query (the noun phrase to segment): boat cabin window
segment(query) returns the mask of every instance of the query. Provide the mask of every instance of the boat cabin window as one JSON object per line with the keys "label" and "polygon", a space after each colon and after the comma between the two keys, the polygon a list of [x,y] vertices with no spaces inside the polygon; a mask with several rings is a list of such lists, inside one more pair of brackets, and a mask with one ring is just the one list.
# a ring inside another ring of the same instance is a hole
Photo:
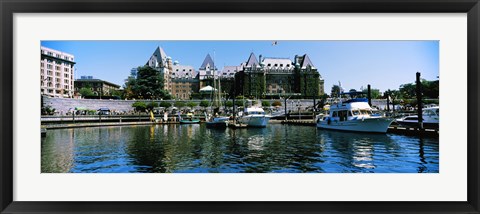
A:
{"label": "boat cabin window", "polygon": [[353,115],[356,116],[360,115],[361,114],[359,110],[352,110]]}
{"label": "boat cabin window", "polygon": [[348,111],[348,116],[351,117],[352,115],[352,111]]}
{"label": "boat cabin window", "polygon": [[373,113],[369,110],[360,110],[362,115],[370,115]]}
{"label": "boat cabin window", "polygon": [[435,114],[434,110],[425,110],[424,112],[423,110],[423,115],[428,116],[436,116],[436,112]]}
{"label": "boat cabin window", "polygon": [[333,117],[337,117],[338,115],[337,116],[337,111],[333,111],[332,116]]}
{"label": "boat cabin window", "polygon": [[348,111],[346,110],[340,110],[342,111],[338,111],[338,113],[340,121],[346,121],[347,119]]}
{"label": "boat cabin window", "polygon": [[439,115],[439,109],[436,109],[436,114]]}

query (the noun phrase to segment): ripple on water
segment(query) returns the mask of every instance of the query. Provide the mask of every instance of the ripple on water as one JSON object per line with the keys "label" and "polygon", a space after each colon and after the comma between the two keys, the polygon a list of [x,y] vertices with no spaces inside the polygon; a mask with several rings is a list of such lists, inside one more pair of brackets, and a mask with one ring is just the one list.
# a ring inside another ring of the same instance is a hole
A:
{"label": "ripple on water", "polygon": [[80,173],[97,172],[106,173],[155,172],[200,173],[236,173],[241,172],[256,173],[260,172],[279,173],[303,173],[307,172],[320,173],[416,173],[421,172],[438,173],[439,165],[439,141],[434,138],[420,138],[390,134],[364,134],[321,130],[314,127],[271,124],[267,128],[228,130],[207,129],[204,125],[170,125],[65,129],[51,130],[46,138],[42,138],[42,172],[69,172]]}

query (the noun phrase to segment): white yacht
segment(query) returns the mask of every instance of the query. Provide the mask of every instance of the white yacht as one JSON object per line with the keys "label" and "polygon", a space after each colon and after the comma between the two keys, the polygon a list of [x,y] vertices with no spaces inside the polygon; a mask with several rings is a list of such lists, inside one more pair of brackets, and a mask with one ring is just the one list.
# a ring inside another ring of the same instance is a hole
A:
{"label": "white yacht", "polygon": [[[439,127],[439,108],[438,106],[436,107],[432,107],[423,109],[422,112],[422,116],[423,128],[432,129],[438,129]],[[400,126],[407,127],[418,127],[418,115],[413,115],[398,119],[396,121]]]}
{"label": "white yacht", "polygon": [[368,103],[368,99],[364,98],[354,98],[349,100],[335,104],[331,104],[328,115],[321,115],[317,116],[316,124],[318,128],[348,131],[364,132],[381,133],[386,133],[390,125],[393,121],[393,119],[380,115],[382,114],[375,113]]}
{"label": "white yacht", "polygon": [[263,109],[259,107],[248,107],[250,108],[245,108],[244,110],[238,119],[238,122],[245,124],[249,127],[266,127],[271,117],[270,115],[266,115]]}

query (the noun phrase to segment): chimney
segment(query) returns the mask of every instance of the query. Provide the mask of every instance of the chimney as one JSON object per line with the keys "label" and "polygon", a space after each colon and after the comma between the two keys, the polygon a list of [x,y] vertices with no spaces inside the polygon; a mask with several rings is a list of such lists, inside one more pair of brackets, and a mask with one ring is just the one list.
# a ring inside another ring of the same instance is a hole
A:
{"label": "chimney", "polygon": [[261,64],[262,60],[262,55],[260,53],[259,58],[259,64]]}

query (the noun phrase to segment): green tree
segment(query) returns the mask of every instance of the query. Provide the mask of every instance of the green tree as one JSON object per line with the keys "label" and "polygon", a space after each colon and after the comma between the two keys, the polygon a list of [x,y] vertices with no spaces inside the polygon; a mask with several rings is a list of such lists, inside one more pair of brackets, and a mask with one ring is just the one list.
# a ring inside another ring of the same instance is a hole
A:
{"label": "green tree", "polygon": [[144,102],[138,101],[134,103],[133,102],[132,107],[134,107],[136,111],[145,111],[143,110],[147,109],[147,104]]}
{"label": "green tree", "polygon": [[337,85],[333,85],[331,91],[331,97],[339,97],[340,91],[341,90],[339,86]]}
{"label": "green tree", "polygon": [[119,90],[111,89],[109,92],[110,95],[113,96],[117,96],[121,98],[123,98],[123,92]]}
{"label": "green tree", "polygon": [[[437,99],[439,96],[439,82],[438,80],[432,81],[428,81],[424,79],[421,80],[421,81],[423,96],[425,98]],[[414,83],[409,83],[407,84],[403,84],[401,85],[399,90],[402,95],[403,98],[408,99],[412,99],[416,98],[416,84]]]}
{"label": "green tree", "polygon": [[416,94],[416,84],[410,83],[406,84],[401,84],[399,90],[403,98],[408,99],[410,99],[415,98]]}
{"label": "green tree", "polygon": [[140,98],[148,99],[157,98],[163,98],[167,93],[163,90],[164,84],[164,80],[162,75],[156,70],[150,67],[145,65],[145,66],[137,68],[137,75],[136,84],[134,90]]}
{"label": "green tree", "polygon": [[89,88],[83,87],[85,88],[81,88],[79,91],[79,93],[82,94],[80,95],[84,97],[87,96],[92,96],[94,95],[93,91]]}
{"label": "green tree", "polygon": [[137,98],[136,93],[134,90],[136,86],[136,78],[133,76],[129,76],[125,81],[125,83],[123,87],[124,89],[124,93],[123,98],[130,99]]}
{"label": "green tree", "polygon": [[151,99],[171,99],[171,95],[167,91],[163,90],[164,85],[164,81],[163,77],[160,72],[148,66],[137,67],[137,77],[132,76],[128,77],[124,87],[125,89],[125,98]]}
{"label": "green tree", "polygon": [[[381,94],[379,89],[371,89],[371,98],[373,99],[377,99],[381,97]],[[363,89],[363,91],[361,92],[368,93],[368,89]]]}
{"label": "green tree", "polygon": [[270,106],[270,102],[265,100],[263,101],[262,102],[262,106],[266,107]]}

